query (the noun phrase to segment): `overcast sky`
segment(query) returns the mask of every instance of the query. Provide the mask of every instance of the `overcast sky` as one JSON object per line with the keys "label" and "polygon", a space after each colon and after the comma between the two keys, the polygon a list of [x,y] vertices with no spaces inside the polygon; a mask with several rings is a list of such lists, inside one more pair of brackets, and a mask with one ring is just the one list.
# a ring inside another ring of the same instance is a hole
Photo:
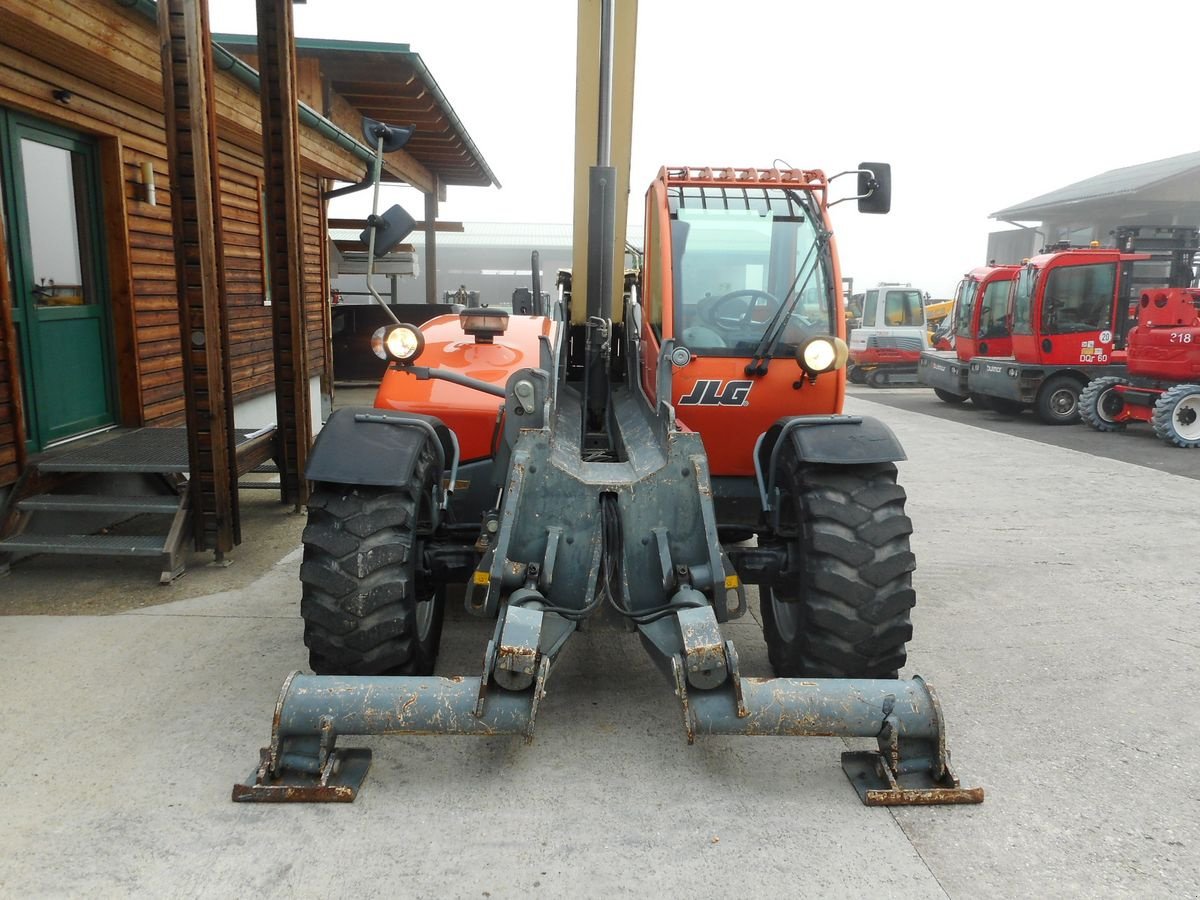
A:
{"label": "overcast sky", "polygon": [[[796,167],[838,172],[870,159],[893,164],[893,212],[886,216],[860,216],[851,202],[831,210],[844,274],[854,278],[856,289],[882,280],[912,282],[936,296],[949,296],[962,272],[985,261],[987,233],[1007,227],[987,217],[996,210],[1110,169],[1200,150],[1196,87],[1200,9],[1193,2],[978,2],[746,0],[731,3],[640,0],[631,181],[631,221],[640,223],[643,192],[661,165],[770,166],[777,157]],[[294,7],[297,36],[405,43],[423,59],[504,188],[451,188],[441,218],[469,222],[571,222],[576,4],[571,0],[425,0],[310,0]],[[213,31],[255,32],[254,6],[244,0],[209,0]],[[385,193],[384,205],[400,201],[420,219],[422,206],[415,193],[399,188]],[[363,215],[361,200],[345,200],[334,215]],[[849,178],[835,183],[834,197],[853,189]]]}

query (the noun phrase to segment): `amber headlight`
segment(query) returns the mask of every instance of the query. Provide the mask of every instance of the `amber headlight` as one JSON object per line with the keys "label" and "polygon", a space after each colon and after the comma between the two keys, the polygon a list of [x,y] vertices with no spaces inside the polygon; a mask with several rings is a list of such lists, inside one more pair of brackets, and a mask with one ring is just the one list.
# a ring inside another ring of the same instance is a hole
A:
{"label": "amber headlight", "polygon": [[405,363],[412,363],[420,354],[424,345],[424,339],[420,331],[410,325],[382,326],[371,335],[371,347],[376,356],[382,359],[392,359]]}
{"label": "amber headlight", "polygon": [[831,371],[845,366],[848,356],[848,348],[840,338],[826,336],[812,337],[802,345],[797,353],[797,361],[804,370],[811,375]]}

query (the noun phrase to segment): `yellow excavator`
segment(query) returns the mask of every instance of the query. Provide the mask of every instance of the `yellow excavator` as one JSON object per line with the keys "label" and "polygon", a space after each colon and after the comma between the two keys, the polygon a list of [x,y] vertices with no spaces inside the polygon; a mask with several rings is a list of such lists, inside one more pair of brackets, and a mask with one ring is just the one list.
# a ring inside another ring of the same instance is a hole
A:
{"label": "yellow excavator", "polygon": [[928,337],[928,347],[934,347],[936,343],[936,334],[946,319],[953,314],[954,299],[945,300],[936,300],[926,303],[924,307]]}

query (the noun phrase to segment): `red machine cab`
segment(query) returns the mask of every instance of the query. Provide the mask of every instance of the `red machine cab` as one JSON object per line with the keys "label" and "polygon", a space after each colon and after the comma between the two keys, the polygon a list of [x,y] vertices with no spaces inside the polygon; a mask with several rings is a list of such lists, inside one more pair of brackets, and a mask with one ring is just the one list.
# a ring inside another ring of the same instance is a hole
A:
{"label": "red machine cab", "polygon": [[953,333],[954,347],[950,350],[927,350],[922,352],[918,370],[918,381],[933,388],[937,397],[945,402],[955,404],[964,402],[969,396],[967,363],[977,355],[1007,355],[1013,352],[1008,313],[1009,292],[1013,280],[1020,267],[1015,265],[977,267],[969,271],[960,282],[955,295]]}

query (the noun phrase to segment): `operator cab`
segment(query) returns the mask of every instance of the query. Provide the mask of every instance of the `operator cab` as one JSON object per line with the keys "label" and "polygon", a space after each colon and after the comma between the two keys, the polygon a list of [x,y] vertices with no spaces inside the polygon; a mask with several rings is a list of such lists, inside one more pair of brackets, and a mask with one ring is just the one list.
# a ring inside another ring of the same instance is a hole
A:
{"label": "operator cab", "polygon": [[780,192],[761,191],[759,198],[735,198],[751,208],[690,207],[683,196],[671,219],[676,329],[680,344],[696,355],[746,357],[754,353],[772,324],[783,327],[770,355],[792,357],[809,336],[834,334],[834,305],[826,254],[814,252],[819,233],[802,201]]}
{"label": "operator cab", "polygon": [[1014,356],[1023,361],[1049,363],[1106,362],[1118,343],[1120,310],[1117,295],[1119,253],[1111,250],[1085,250],[1035,258],[1020,271],[1013,287],[1010,306]]}
{"label": "operator cab", "polygon": [[850,347],[852,352],[862,352],[877,345],[900,348],[918,352],[928,346],[927,327],[925,316],[922,291],[907,284],[900,285],[882,284],[876,288],[867,291],[864,298],[862,321],[852,336]]}
{"label": "operator cab", "polygon": [[839,276],[833,254],[826,210],[827,180],[822,173],[793,170],[664,168],[647,193],[643,309],[639,331],[642,387],[647,398],[672,404],[682,426],[703,436],[711,470],[716,477],[754,475],[754,441],[783,416],[836,413],[841,411],[844,389],[843,369],[847,356]]}
{"label": "operator cab", "polygon": [[961,283],[956,310],[955,333],[955,347],[959,359],[968,360],[978,355],[1007,356],[1012,350],[1010,318],[1008,314],[1010,289],[1018,266],[988,266],[971,270]]}

